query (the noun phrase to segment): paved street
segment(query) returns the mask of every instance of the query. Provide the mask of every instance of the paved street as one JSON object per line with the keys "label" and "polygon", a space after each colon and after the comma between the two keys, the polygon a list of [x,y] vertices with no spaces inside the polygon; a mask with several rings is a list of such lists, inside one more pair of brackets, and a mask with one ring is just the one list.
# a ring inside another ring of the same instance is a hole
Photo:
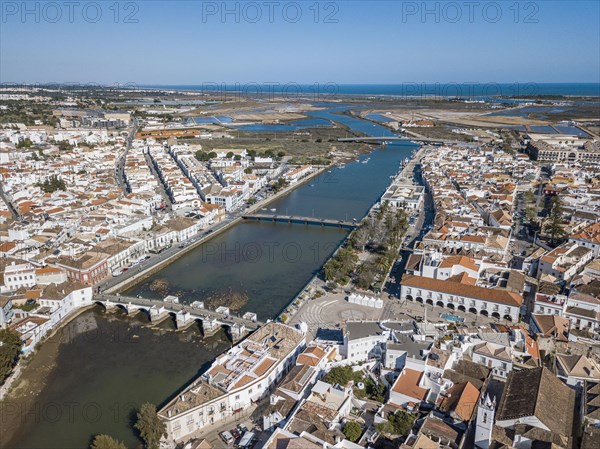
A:
{"label": "paved street", "polygon": [[115,172],[115,179],[117,183],[120,188],[125,194],[129,194],[129,187],[126,182],[125,171],[125,163],[127,154],[131,147],[138,126],[138,122],[135,116],[132,120],[132,128],[127,138],[127,142],[126,147],[123,153],[119,155],[116,161]]}

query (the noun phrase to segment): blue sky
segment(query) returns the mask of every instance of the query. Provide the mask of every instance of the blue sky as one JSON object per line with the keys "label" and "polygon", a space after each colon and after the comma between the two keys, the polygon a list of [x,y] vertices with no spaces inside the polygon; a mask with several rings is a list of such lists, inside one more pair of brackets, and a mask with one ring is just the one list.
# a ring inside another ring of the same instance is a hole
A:
{"label": "blue sky", "polygon": [[[543,0],[535,2],[481,1],[470,8],[465,2],[348,1],[326,2],[303,1],[245,2],[155,1],[119,2],[117,15],[114,1],[87,2],[78,0],[72,11],[62,2],[28,2],[29,13],[24,12],[21,2],[0,0],[2,11],[0,26],[0,82],[75,82],[159,84],[180,84],[270,82],[322,83],[487,82],[600,82],[600,2]],[[424,4],[431,12],[423,16]],[[223,16],[225,6],[233,12]]]}

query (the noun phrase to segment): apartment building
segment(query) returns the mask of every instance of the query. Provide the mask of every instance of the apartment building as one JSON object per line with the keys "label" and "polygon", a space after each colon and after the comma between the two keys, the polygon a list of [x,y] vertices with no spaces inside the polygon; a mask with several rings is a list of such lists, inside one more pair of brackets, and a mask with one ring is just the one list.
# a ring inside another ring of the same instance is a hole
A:
{"label": "apartment building", "polygon": [[274,384],[282,379],[283,375],[293,366],[297,356],[305,346],[305,337],[302,332],[294,328],[275,322],[269,322],[233,348],[218,357],[209,369],[175,398],[166,404],[159,412],[159,416],[166,424],[168,439],[179,442],[189,439],[206,425],[210,425],[237,413],[266,395]]}

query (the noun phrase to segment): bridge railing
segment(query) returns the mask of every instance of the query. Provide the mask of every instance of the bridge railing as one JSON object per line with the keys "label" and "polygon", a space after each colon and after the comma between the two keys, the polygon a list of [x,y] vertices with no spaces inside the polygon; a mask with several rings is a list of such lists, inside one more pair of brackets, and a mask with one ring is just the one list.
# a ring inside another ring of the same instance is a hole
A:
{"label": "bridge railing", "polygon": [[193,307],[190,305],[142,298],[101,294],[93,299],[105,303],[108,301],[116,305],[126,306],[130,304],[136,306],[146,307],[151,308],[155,306],[161,307],[170,312],[179,312],[186,311],[198,318],[203,318],[207,319],[212,318],[216,319],[223,324],[230,325],[240,323],[250,327],[259,327],[263,322],[250,320],[234,315],[229,315],[203,308]]}

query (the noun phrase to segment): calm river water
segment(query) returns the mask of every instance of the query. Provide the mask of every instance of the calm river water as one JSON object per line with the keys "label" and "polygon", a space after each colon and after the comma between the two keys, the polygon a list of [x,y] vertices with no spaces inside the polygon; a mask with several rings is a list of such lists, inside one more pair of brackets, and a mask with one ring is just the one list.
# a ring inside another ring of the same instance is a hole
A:
{"label": "calm river water", "polygon": [[[47,410],[53,404],[59,404],[63,412],[59,420],[24,420],[15,438],[5,447],[13,449],[86,448],[93,434],[106,433],[123,440],[132,448],[138,443],[131,427],[131,411],[142,402],[148,401],[160,404],[201,371],[218,354],[230,345],[223,333],[203,341],[194,329],[182,333],[156,331],[142,326],[144,322],[134,318],[108,317],[96,310],[83,314],[69,325],[77,329],[92,329],[78,333],[68,344],[63,344],[58,356],[57,366],[36,402],[37,406]],[[164,294],[150,291],[149,286],[156,278],[168,281],[168,293],[177,294],[185,301],[201,300],[214,295],[223,295],[233,291],[246,295],[249,300],[242,310],[255,311],[262,320],[275,316],[287,305],[321,267],[324,262],[347,235],[347,230],[315,226],[246,222],[234,227],[181,258],[142,284],[131,289],[126,293],[160,298]],[[270,205],[280,213],[338,219],[360,219],[380,197],[405,158],[409,158],[416,145],[408,142],[380,148],[354,162],[325,173]],[[366,121],[333,113],[345,110],[342,105],[330,110],[312,112],[311,117],[342,122],[357,131],[376,137],[393,135],[389,129]],[[65,411],[65,403],[80,404],[72,420]],[[91,403],[86,410],[89,416],[83,416],[80,408]],[[93,415],[100,409],[101,417]]]}

